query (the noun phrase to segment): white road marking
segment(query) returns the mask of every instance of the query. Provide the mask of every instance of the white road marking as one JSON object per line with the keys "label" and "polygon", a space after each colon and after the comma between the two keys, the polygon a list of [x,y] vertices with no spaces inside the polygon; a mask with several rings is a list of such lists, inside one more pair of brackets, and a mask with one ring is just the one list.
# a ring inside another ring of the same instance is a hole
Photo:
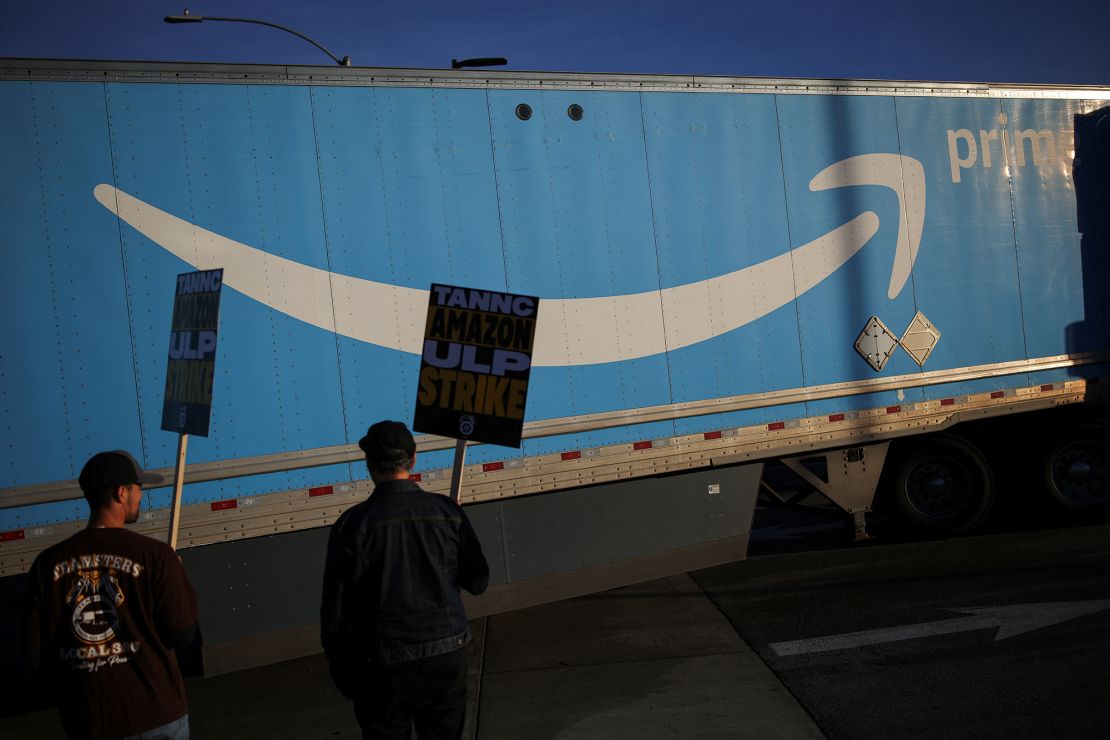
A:
{"label": "white road marking", "polygon": [[1053,602],[987,607],[950,609],[957,612],[974,615],[968,617],[799,640],[773,643],[768,646],[777,654],[784,656],[849,649],[858,647],[962,632],[998,628],[995,641],[1011,637],[1087,615],[1110,609],[1110,600]]}

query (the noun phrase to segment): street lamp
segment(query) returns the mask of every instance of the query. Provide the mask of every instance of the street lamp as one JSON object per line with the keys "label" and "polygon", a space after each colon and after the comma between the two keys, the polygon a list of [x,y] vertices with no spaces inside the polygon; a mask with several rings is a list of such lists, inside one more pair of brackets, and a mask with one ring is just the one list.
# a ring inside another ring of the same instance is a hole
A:
{"label": "street lamp", "polygon": [[293,29],[277,24],[261,20],[242,18],[221,17],[193,15],[186,8],[180,16],[165,16],[164,21],[171,24],[186,23],[196,23],[204,21],[218,21],[248,23],[272,27],[295,35],[309,42],[321,50],[340,66],[351,67],[350,57],[346,56],[340,59],[319,43],[307,36]]}
{"label": "street lamp", "polygon": [[484,58],[452,59],[452,69],[460,69],[466,67],[478,67],[506,65],[508,63],[506,58],[502,58],[482,57]]}

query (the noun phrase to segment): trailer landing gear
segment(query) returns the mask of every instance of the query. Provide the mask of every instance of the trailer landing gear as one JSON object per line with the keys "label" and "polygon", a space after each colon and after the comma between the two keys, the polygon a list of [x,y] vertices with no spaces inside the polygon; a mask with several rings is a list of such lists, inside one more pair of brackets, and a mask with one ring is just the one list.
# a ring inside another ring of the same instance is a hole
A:
{"label": "trailer landing gear", "polygon": [[[785,466],[852,517],[855,541],[871,539],[867,531],[865,517],[872,508],[877,487],[889,446],[889,441],[878,444],[841,449],[818,454],[780,459]],[[826,474],[823,479],[804,464],[811,460],[823,459]]]}

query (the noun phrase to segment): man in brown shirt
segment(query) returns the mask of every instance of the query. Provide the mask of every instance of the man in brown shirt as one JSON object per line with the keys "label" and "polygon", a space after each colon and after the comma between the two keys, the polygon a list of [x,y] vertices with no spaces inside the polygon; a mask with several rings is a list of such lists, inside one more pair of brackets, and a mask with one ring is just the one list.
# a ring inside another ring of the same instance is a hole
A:
{"label": "man in brown shirt", "polygon": [[196,596],[175,553],[169,546],[124,528],[138,519],[143,483],[160,483],[162,477],[144,472],[131,455],[121,450],[96,454],[85,465],[78,480],[91,510],[87,528],[40,553],[29,571],[25,613],[25,659],[29,668],[56,692],[63,727],[70,738],[115,738],[133,736],[148,740],[189,738],[186,696],[177,652],[194,657],[199,647]]}

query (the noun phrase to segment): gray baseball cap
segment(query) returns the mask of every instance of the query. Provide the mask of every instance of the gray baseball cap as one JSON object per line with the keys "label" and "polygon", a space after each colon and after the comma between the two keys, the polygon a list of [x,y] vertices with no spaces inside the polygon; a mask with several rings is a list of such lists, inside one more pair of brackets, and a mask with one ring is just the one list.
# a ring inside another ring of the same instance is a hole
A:
{"label": "gray baseball cap", "polygon": [[97,453],[88,460],[82,470],[78,482],[83,492],[94,492],[123,485],[137,484],[144,485],[155,485],[163,482],[163,476],[144,471],[135,458],[128,452],[120,450]]}

